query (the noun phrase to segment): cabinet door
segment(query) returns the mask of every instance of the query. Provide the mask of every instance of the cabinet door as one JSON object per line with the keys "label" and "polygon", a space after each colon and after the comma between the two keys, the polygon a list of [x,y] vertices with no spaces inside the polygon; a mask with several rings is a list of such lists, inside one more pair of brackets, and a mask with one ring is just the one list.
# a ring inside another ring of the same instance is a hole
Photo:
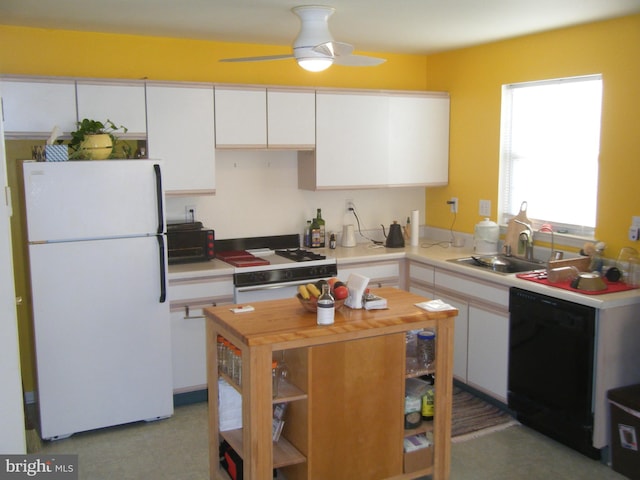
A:
{"label": "cabinet door", "polygon": [[2,80],[4,127],[6,135],[14,133],[37,133],[49,135],[56,125],[67,134],[76,129],[76,93],[75,82],[71,81],[10,81]]}
{"label": "cabinet door", "polygon": [[389,177],[388,181],[390,185],[446,185],[448,181],[449,137],[449,99],[447,94],[435,96],[407,95],[389,95]]}
{"label": "cabinet door", "polygon": [[185,87],[173,85],[157,85],[149,84],[147,89],[148,135],[148,151],[150,158],[158,158],[164,160],[165,172],[165,189],[168,194],[213,194],[215,190],[215,149],[214,126],[214,102],[213,87]]}
{"label": "cabinet door", "polygon": [[267,148],[267,111],[266,88],[215,88],[215,116],[216,148]]}
{"label": "cabinet door", "polygon": [[203,308],[215,305],[233,303],[233,281],[230,275],[198,278],[169,278],[168,297],[170,301],[171,318],[173,383],[174,393],[179,393],[207,388],[206,365],[205,320],[203,316]]}
{"label": "cabinet door", "polygon": [[327,187],[358,188],[387,185],[387,161],[388,139],[387,119],[389,106],[387,97],[369,93],[325,92],[317,92],[316,127],[317,131],[316,146],[316,160],[315,171],[317,188]]}
{"label": "cabinet door", "polygon": [[282,148],[313,149],[315,145],[315,91],[285,90],[268,89],[267,93],[268,123],[268,142],[269,148]]}
{"label": "cabinet door", "polygon": [[173,387],[175,393],[179,393],[207,388],[205,321],[202,308],[189,308],[187,316],[184,307],[175,308],[171,307],[171,332]]}
{"label": "cabinet door", "polygon": [[465,300],[445,294],[441,294],[436,291],[434,296],[440,299],[458,309],[459,313],[454,322],[454,361],[453,374],[456,379],[466,383],[468,379],[468,331],[468,327],[469,305]]}
{"label": "cabinet door", "polygon": [[509,318],[507,314],[486,310],[470,304],[469,308],[468,357],[468,383],[506,403],[507,399],[507,388],[509,329]]}
{"label": "cabinet door", "polygon": [[78,115],[80,120],[86,118],[104,122],[109,119],[118,127],[122,125],[127,128],[129,136],[142,138],[146,138],[146,128],[145,88],[143,83],[133,84],[103,83],[91,83],[77,82],[77,93]]}

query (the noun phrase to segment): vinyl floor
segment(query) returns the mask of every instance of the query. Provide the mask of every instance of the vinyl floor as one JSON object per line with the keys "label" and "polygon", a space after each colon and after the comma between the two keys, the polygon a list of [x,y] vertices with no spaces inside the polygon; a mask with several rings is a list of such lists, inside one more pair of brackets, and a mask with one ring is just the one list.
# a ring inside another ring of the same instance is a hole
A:
{"label": "vinyl floor", "polygon": [[[175,408],[175,415],[169,419],[148,423],[143,422],[76,434],[66,439],[43,443],[40,453],[79,454],[79,479],[84,480],[170,480],[208,480],[208,458],[207,403],[198,403]],[[588,458],[524,426],[513,426],[504,430],[452,445],[451,480],[586,480],[625,480],[624,476],[618,474],[602,463]]]}

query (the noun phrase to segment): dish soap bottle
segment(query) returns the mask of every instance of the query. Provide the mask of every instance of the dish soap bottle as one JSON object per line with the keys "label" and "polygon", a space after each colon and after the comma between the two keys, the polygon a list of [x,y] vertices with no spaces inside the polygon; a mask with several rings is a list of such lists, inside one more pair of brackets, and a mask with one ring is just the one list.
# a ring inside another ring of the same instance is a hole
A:
{"label": "dish soap bottle", "polygon": [[335,309],[335,302],[333,296],[330,294],[328,282],[322,285],[322,292],[317,301],[317,325],[330,325],[334,323]]}

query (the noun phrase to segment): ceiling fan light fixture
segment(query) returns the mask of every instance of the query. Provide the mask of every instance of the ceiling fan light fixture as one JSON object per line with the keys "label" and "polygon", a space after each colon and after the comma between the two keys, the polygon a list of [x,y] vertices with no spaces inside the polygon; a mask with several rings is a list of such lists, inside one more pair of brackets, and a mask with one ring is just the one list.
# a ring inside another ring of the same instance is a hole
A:
{"label": "ceiling fan light fixture", "polygon": [[312,57],[310,58],[296,58],[297,62],[300,67],[310,72],[320,72],[325,70],[329,68],[333,63],[333,58],[329,57],[319,58],[321,57]]}

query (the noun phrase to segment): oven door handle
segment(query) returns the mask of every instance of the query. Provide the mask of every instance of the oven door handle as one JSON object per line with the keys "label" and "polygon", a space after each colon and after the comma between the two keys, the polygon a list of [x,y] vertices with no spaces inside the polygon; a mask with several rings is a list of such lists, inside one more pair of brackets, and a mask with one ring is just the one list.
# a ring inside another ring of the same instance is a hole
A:
{"label": "oven door handle", "polygon": [[283,288],[300,285],[305,285],[313,281],[309,279],[304,280],[293,281],[278,283],[258,285],[237,287],[235,288],[237,292],[244,292],[264,290],[278,289]]}

